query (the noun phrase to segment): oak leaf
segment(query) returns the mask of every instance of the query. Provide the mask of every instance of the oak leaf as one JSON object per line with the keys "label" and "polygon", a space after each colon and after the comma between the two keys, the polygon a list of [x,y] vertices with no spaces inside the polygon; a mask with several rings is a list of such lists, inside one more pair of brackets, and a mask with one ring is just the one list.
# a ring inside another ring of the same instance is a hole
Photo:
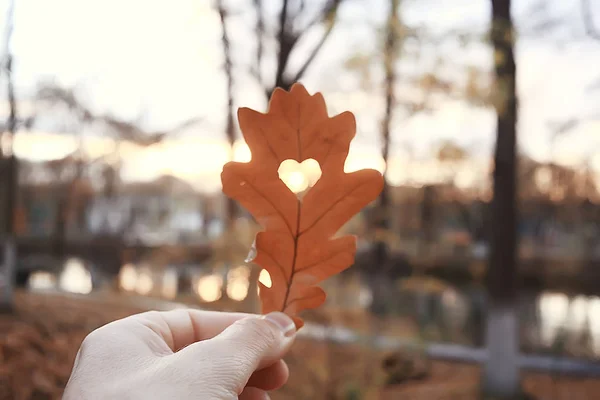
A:
{"label": "oak leaf", "polygon": [[[303,324],[298,315],[302,310],[319,307],[325,300],[326,294],[317,284],[353,265],[356,249],[356,238],[352,236],[333,238],[337,231],[354,215],[378,197],[383,187],[383,176],[379,171],[366,169],[346,174],[344,167],[351,141],[355,137],[356,123],[353,113],[345,112],[329,118],[322,94],[310,95],[302,85],[296,83],[289,92],[279,89],[274,90],[266,115],[245,107],[238,110],[239,125],[252,156],[248,163],[230,162],[224,166],[221,176],[224,194],[237,201],[250,212],[263,229],[256,236],[249,259],[269,272],[272,284],[270,288],[259,283],[262,312],[281,311],[293,317],[299,329]],[[312,158],[319,163],[322,173],[315,185],[300,199],[279,179],[278,170],[281,163],[289,159],[299,163]]]}

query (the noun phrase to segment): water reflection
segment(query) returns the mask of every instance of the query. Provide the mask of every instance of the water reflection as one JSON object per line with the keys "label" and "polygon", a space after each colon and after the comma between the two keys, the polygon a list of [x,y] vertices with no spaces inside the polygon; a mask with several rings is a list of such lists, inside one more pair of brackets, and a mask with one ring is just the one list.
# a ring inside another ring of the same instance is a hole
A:
{"label": "water reflection", "polygon": [[136,285],[138,274],[136,268],[131,264],[125,264],[121,269],[119,275],[119,287],[126,291],[135,291]]}
{"label": "water reflection", "polygon": [[600,355],[600,298],[593,296],[577,296],[570,298],[564,294],[546,293],[541,296],[538,301],[540,316],[540,334],[542,345],[547,347],[566,346],[588,347],[594,355]]}
{"label": "water reflection", "polygon": [[542,295],[537,302],[537,305],[540,319],[539,324],[539,328],[540,338],[543,346],[549,347],[552,346],[561,330],[565,325],[569,310],[569,300],[567,296],[563,294],[548,293]]}
{"label": "water reflection", "polygon": [[[580,356],[600,356],[600,298],[595,296],[586,296],[580,295],[570,297],[563,293],[543,292],[537,295],[521,296],[518,308],[523,336],[521,340],[525,348],[535,351],[544,350],[554,352],[576,354]],[[485,303],[478,304],[476,294],[447,287],[438,295],[431,295],[421,292],[408,293],[417,300],[416,305],[420,300],[427,302],[427,307],[415,307],[404,312],[403,316],[411,316],[422,324],[422,328],[435,329],[438,337],[445,341],[462,341],[466,332],[474,332],[471,325],[477,312],[485,312]],[[474,344],[475,337],[468,337],[469,344]]]}
{"label": "water reflection", "polygon": [[203,276],[198,279],[196,285],[196,291],[198,295],[203,301],[208,302],[212,302],[216,301],[220,299],[222,294],[223,278],[219,275],[213,274],[211,275]]}
{"label": "water reflection", "polygon": [[42,271],[38,271],[31,274],[28,281],[28,285],[27,285],[30,290],[46,290],[55,289],[57,285],[57,280],[55,275],[49,272]]}
{"label": "water reflection", "polygon": [[[600,296],[569,296],[563,293],[543,292],[538,294],[531,293],[521,296],[519,307],[524,349],[536,351],[544,350],[562,353],[567,352],[587,356],[600,356]],[[438,333],[432,340],[475,343],[474,333],[478,328],[474,324],[484,321],[485,306],[481,289],[446,287],[434,293],[428,293],[422,290],[401,290],[393,296],[407,307],[396,309],[393,318],[407,318],[411,321],[416,321],[428,330],[433,327]],[[154,295],[171,299],[177,297],[179,280],[181,271],[175,268],[157,271],[145,265],[126,264],[120,270],[118,280],[120,289],[142,295]],[[216,302],[223,296],[235,301],[242,301],[247,297],[250,286],[250,269],[243,264],[228,271],[226,283],[223,274],[202,274],[192,278],[190,288],[202,302]],[[27,285],[32,290],[49,290],[56,289],[74,293],[86,294],[91,292],[93,288],[91,271],[82,260],[72,258],[67,261],[59,274],[41,271],[32,272]],[[359,280],[353,284],[346,282],[342,286],[327,288],[332,306],[367,310],[373,296],[370,287]],[[261,270],[258,280],[267,287],[272,287],[271,277],[266,270]]]}
{"label": "water reflection", "polygon": [[600,355],[600,298],[595,296],[589,300],[588,307],[589,322],[588,327],[592,335],[592,344],[596,355]]}
{"label": "water reflection", "polygon": [[237,301],[242,301],[247,297],[249,288],[250,269],[246,266],[239,266],[229,271],[227,277],[227,296],[231,299]]}
{"label": "water reflection", "polygon": [[166,271],[165,272],[163,278],[162,284],[162,288],[161,292],[163,297],[170,299],[174,299],[177,295],[178,289],[178,274],[176,270],[171,269]]}
{"label": "water reflection", "polygon": [[[517,309],[521,322],[521,341],[524,351],[538,352],[542,351],[581,357],[600,357],[600,298],[593,296],[568,296],[562,293],[543,292],[541,293],[525,293],[520,297]],[[466,287],[462,288],[448,287],[435,291],[428,291],[424,288],[407,290],[400,284],[399,289],[391,295],[390,304],[395,301],[396,307],[391,309],[388,318],[406,321],[406,326],[416,324],[415,335],[424,335],[422,339],[427,340],[466,344],[472,346],[483,345],[486,307],[483,288]],[[328,288],[328,298],[331,306],[352,309],[360,307],[356,301],[358,293],[367,298],[371,292],[371,287],[353,285],[346,282],[341,286]]]}
{"label": "water reflection", "polygon": [[68,292],[82,294],[89,294],[93,288],[92,277],[90,271],[86,268],[84,263],[80,259],[70,258],[65,264],[65,266],[59,277],[59,285],[60,289]]}
{"label": "water reflection", "polygon": [[154,283],[152,275],[149,271],[141,270],[137,277],[135,289],[136,292],[142,295],[147,295],[151,293],[154,287]]}

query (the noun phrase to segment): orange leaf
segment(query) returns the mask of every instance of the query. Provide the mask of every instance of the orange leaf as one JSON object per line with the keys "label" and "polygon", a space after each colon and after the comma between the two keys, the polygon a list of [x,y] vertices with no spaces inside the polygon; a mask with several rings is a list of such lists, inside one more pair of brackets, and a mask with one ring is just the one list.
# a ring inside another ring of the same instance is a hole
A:
{"label": "orange leaf", "polygon": [[[262,312],[282,311],[293,317],[299,329],[303,324],[298,315],[302,310],[319,307],[325,300],[326,294],[317,284],[349,267],[354,261],[357,240],[352,236],[331,239],[334,234],[354,215],[378,197],[383,187],[383,177],[377,170],[362,170],[351,173],[343,172],[351,141],[355,135],[356,123],[352,113],[346,112],[329,118],[322,94],[310,95],[301,84],[295,84],[289,93],[279,88],[274,91],[266,115],[247,108],[241,108],[238,113],[240,127],[253,156],[249,163],[231,162],[225,165],[221,176],[224,193],[237,201],[251,213],[264,230],[257,234],[250,259],[270,273],[272,284],[270,288],[260,285]],[[320,164],[322,176],[301,200],[279,179],[278,170],[281,162],[290,159],[299,162],[312,158]]]}

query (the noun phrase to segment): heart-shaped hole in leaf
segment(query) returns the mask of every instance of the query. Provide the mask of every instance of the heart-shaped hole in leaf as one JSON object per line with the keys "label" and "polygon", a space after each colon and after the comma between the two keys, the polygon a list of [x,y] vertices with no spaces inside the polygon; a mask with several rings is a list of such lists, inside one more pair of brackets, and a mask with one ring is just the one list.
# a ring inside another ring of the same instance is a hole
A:
{"label": "heart-shaped hole in leaf", "polygon": [[298,194],[302,193],[315,184],[321,176],[321,169],[319,163],[313,159],[307,159],[300,163],[299,164],[296,160],[288,159],[281,162],[278,171],[279,177],[293,193]]}

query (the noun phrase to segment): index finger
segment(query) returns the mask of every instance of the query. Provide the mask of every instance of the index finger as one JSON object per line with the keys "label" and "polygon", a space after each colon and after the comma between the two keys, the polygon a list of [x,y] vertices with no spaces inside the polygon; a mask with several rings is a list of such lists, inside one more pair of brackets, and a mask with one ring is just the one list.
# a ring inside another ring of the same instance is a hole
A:
{"label": "index finger", "polygon": [[131,320],[142,324],[151,329],[157,334],[161,336],[173,352],[177,351],[196,342],[209,339],[219,334],[225,329],[236,321],[248,317],[257,317],[256,315],[245,313],[236,313],[209,311],[190,309],[177,309],[169,311],[151,311],[138,314],[131,316]]}

